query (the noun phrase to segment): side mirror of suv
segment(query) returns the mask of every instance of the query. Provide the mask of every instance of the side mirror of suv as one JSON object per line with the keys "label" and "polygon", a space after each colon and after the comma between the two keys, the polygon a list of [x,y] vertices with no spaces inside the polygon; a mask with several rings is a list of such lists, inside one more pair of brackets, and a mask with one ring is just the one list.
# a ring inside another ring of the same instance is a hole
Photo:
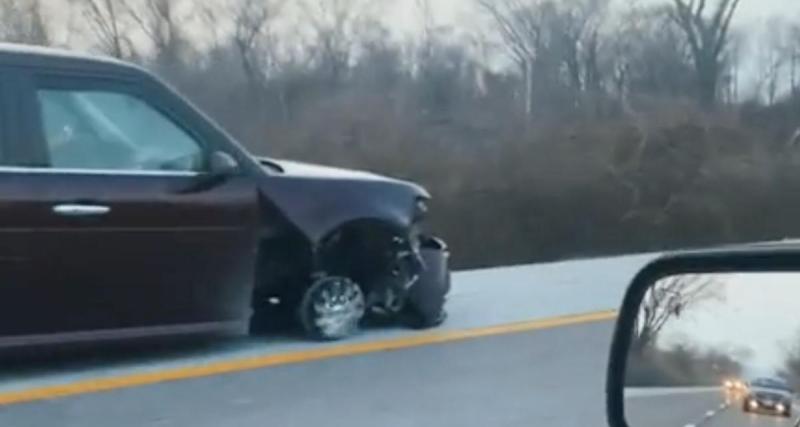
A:
{"label": "side mirror of suv", "polygon": [[177,193],[189,193],[205,191],[223,183],[239,171],[239,164],[230,154],[220,151],[215,151],[208,156],[207,172],[199,174],[190,184],[177,190]]}
{"label": "side mirror of suv", "polygon": [[216,177],[227,177],[236,173],[239,168],[238,162],[228,153],[221,151],[214,151],[209,158],[209,174]]}

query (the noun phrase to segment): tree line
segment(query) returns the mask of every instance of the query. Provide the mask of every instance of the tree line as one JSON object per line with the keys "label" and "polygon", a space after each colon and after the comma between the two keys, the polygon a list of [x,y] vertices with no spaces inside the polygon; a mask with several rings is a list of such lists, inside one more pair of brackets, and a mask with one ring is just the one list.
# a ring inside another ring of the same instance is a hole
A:
{"label": "tree line", "polygon": [[[788,196],[800,189],[798,164],[800,20],[775,19],[761,33],[734,26],[740,0],[664,0],[645,6],[634,3],[615,8],[608,0],[470,0],[476,15],[474,24],[439,26],[429,0],[414,0],[420,29],[412,38],[397,37],[384,20],[388,2],[380,0],[47,0],[6,0],[0,4],[0,40],[77,48],[132,61],[154,70],[208,112],[254,153],[371,170],[421,182],[434,194],[431,227],[451,242],[457,267],[473,267],[782,237],[800,232],[800,204]],[[748,42],[758,41],[757,60],[744,53]],[[748,57],[756,71],[743,78]]]}

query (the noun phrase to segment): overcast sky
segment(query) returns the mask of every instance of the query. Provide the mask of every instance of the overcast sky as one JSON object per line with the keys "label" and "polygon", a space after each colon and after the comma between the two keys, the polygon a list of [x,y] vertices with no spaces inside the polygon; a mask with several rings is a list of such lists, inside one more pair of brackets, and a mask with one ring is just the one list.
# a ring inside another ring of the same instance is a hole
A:
{"label": "overcast sky", "polygon": [[[800,0],[741,0],[736,20],[738,24],[750,24],[771,16],[780,15],[787,17],[800,17]],[[476,9],[474,0],[430,0],[437,25],[445,25],[465,26],[472,29],[476,20]],[[419,30],[421,23],[415,0],[389,0],[390,5],[386,17],[388,23],[398,30],[411,34]],[[655,3],[663,3],[671,0],[638,0],[640,4]],[[612,0],[616,6],[628,4],[629,0]]]}
{"label": "overcast sky", "polygon": [[[739,79],[740,95],[747,97],[752,94],[758,80],[759,60],[759,38],[763,36],[766,22],[775,17],[800,21],[800,0],[741,0],[734,21],[735,28],[748,33],[747,42],[742,48]],[[487,21],[479,12],[474,0],[430,0],[435,25],[454,27],[463,34],[485,28]],[[422,24],[421,16],[415,0],[387,0],[389,5],[384,12],[384,22],[401,37],[412,37],[420,31]],[[669,3],[673,0],[611,0],[612,7],[621,8],[631,3],[645,4]],[[502,56],[494,56],[490,61],[490,65],[501,66],[508,63]],[[713,0],[709,2],[709,11],[714,3]]]}
{"label": "overcast sky", "polygon": [[[739,79],[740,96],[749,98],[758,81],[759,63],[764,61],[759,55],[757,40],[761,38],[768,27],[763,24],[768,20],[776,17],[800,21],[800,0],[740,0],[740,6],[735,18],[736,28],[746,31],[748,43],[744,46],[741,55]],[[453,28],[455,37],[488,34],[488,21],[485,14],[480,13],[475,0],[429,0],[434,25]],[[422,16],[415,0],[379,0],[381,6],[374,11],[380,14],[380,19],[392,32],[396,38],[403,39],[413,38],[421,34],[423,23]],[[63,42],[69,40],[69,45],[82,49],[89,49],[89,43],[86,34],[75,34],[63,26],[56,26],[56,39]],[[308,28],[303,24],[308,20],[289,12],[290,18],[283,20],[283,27],[289,37],[304,33]],[[56,19],[50,22],[66,23],[63,17],[63,6],[69,0],[43,0],[49,16]],[[502,68],[510,63],[503,51],[491,51],[489,57],[480,56],[493,68]],[[190,26],[190,30],[199,43],[203,43],[209,33],[208,22],[201,22]],[[632,2],[642,4],[669,3],[673,0],[610,0],[613,8],[621,8]],[[218,4],[226,0],[188,0],[184,3],[188,8],[202,4]],[[140,47],[147,45],[143,34],[134,34],[134,40],[141,40]],[[372,0],[339,0],[345,2],[355,2],[362,4]],[[291,11],[293,6],[298,4],[298,0],[287,0]],[[74,20],[84,19],[79,15],[73,15]],[[227,32],[221,26],[218,31]],[[715,0],[709,0],[709,5],[713,4]]]}
{"label": "overcast sky", "polygon": [[[462,33],[475,33],[486,29],[487,18],[481,13],[474,0],[429,0],[433,20],[435,25],[451,27]],[[423,23],[416,0],[379,0],[380,7],[375,11],[381,15],[381,20],[399,37],[413,37],[420,34]],[[740,27],[750,27],[755,23],[763,22],[770,17],[780,16],[784,18],[800,20],[800,0],[740,0],[740,5],[734,22]],[[64,11],[63,6],[69,0],[42,0],[49,17],[54,18],[56,22],[61,21]],[[610,0],[613,8],[620,8],[630,3],[646,4],[669,3],[673,0]],[[213,4],[227,0],[189,0],[184,4],[189,7],[194,4]],[[302,31],[303,19],[291,19],[291,32]],[[207,23],[202,23],[197,30],[203,34],[208,31]],[[341,1],[362,4],[371,0],[339,0]],[[297,0],[288,0],[289,5],[298,4]],[[73,16],[73,19],[81,20],[83,16]],[[715,0],[710,0],[710,5]]]}

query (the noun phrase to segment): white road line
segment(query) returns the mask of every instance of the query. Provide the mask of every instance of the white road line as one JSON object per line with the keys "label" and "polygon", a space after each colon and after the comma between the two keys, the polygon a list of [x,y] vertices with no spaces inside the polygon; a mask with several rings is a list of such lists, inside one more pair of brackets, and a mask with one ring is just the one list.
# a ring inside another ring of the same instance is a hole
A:
{"label": "white road line", "polygon": [[[728,405],[724,403],[719,406],[718,410],[710,410],[705,413],[702,419],[701,419],[696,423],[691,424],[687,424],[683,427],[698,427],[705,424],[709,422],[709,420],[715,416],[719,413],[727,409]],[[799,426],[794,426],[797,427]]]}

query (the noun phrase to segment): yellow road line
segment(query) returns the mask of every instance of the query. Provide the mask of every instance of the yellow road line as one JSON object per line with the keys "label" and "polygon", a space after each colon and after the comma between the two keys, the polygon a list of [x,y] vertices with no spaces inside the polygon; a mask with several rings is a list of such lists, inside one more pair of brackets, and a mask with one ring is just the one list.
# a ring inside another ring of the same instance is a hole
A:
{"label": "yellow road line", "polygon": [[300,363],[331,358],[402,349],[498,335],[510,334],[578,324],[611,320],[616,317],[616,312],[612,311],[599,312],[551,318],[504,325],[457,331],[443,331],[385,340],[332,346],[308,350],[243,358],[151,372],[83,380],[69,383],[0,393],[0,405],[8,405],[132,387],[179,380],[224,374],[274,366]]}

